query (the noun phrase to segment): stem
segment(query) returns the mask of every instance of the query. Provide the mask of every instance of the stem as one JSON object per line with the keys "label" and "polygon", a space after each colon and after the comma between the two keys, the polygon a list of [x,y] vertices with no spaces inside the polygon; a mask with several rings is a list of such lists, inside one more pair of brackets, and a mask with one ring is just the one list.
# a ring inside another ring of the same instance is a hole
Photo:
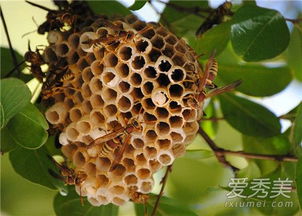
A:
{"label": "stem", "polygon": [[293,23],[293,24],[297,24],[301,22],[302,22],[302,18],[293,19],[287,18],[285,18],[285,20]]}
{"label": "stem", "polygon": [[163,195],[164,190],[168,177],[169,171],[170,173],[172,169],[172,165],[174,164],[170,165],[169,165],[166,170],[165,174],[161,181],[162,185],[160,192],[158,195],[152,211],[151,216],[155,216],[156,214],[157,209],[159,205],[160,199]]}
{"label": "stem", "polygon": [[206,133],[201,127],[198,131],[198,132],[205,140],[214,153],[219,162],[223,164],[228,167],[232,168],[235,171],[239,169],[233,166],[226,160],[225,156],[228,155],[238,156],[247,158],[252,159],[270,160],[277,161],[282,162],[280,161],[289,162],[297,162],[298,158],[294,156],[290,155],[270,155],[253,153],[249,153],[241,151],[236,151],[228,150],[218,147],[215,143]]}
{"label": "stem", "polygon": [[3,11],[2,13],[2,9],[0,6],[0,10],[1,20],[2,20],[5,32],[8,42],[11,55],[13,63],[15,66],[14,70],[11,70],[13,71],[9,73],[9,75],[15,70],[19,71],[18,72],[18,76],[21,73],[19,69],[18,68],[18,64],[16,55],[13,49],[11,41],[9,35],[8,30],[4,16]]}
{"label": "stem", "polygon": [[211,148],[219,162],[226,166],[227,167],[231,168],[233,171],[237,171],[238,169],[239,168],[235,167],[232,165],[227,161],[223,152],[225,150],[217,146],[214,142],[207,134],[202,128],[199,128],[198,132],[204,139],[208,144],[210,148]]}

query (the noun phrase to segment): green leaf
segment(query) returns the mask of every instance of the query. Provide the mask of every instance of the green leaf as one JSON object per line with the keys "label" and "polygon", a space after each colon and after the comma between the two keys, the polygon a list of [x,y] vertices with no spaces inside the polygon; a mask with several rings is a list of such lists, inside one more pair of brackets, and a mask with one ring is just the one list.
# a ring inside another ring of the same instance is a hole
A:
{"label": "green leaf", "polygon": [[[244,134],[242,137],[243,148],[244,152],[260,154],[275,155],[286,155],[289,153],[291,146],[288,137],[284,134],[283,134],[276,136],[267,138],[259,137],[245,136]],[[275,161],[263,160],[255,160],[255,161],[261,170],[263,176],[274,171],[279,165],[279,163]]]}
{"label": "green leaf", "polygon": [[1,129],[5,126],[10,119],[24,108],[24,107],[30,103],[31,95],[31,93],[27,86],[21,80],[13,78],[7,78],[9,79],[4,79],[0,81],[1,92],[0,111],[0,123]]}
{"label": "green leaf", "polygon": [[[177,201],[167,197],[161,197],[159,207],[158,205],[156,216],[197,216],[197,214],[193,212],[190,208],[182,203],[177,202]],[[146,205],[147,207],[148,213],[151,213],[153,209],[157,196],[153,195],[154,196],[151,196]],[[144,206],[141,204],[135,204],[135,211],[137,216],[141,216],[144,215]]]}
{"label": "green leaf", "polygon": [[47,140],[48,134],[46,130],[48,129],[48,124],[43,116],[40,112],[33,104],[29,104],[21,111],[17,114],[9,121],[7,125],[8,131],[11,136],[15,142],[22,147],[30,149],[35,149],[41,147]]}
{"label": "green leaf", "polygon": [[193,149],[195,150],[186,150],[186,152],[184,156],[184,158],[186,158],[196,160],[200,160],[212,157],[214,156],[213,152],[209,150],[201,149],[195,149],[197,150]]}
{"label": "green leaf", "polygon": [[234,65],[220,64],[219,67],[218,77],[226,84],[233,82],[235,80],[241,79],[243,81],[240,86],[236,88],[236,90],[243,93],[248,95],[261,97],[266,96],[270,96],[275,94],[285,89],[287,85],[291,82],[292,78],[291,72],[289,68],[287,67],[269,68],[264,66],[256,65]]}
{"label": "green leaf", "polygon": [[112,205],[114,204],[110,204],[103,206],[98,207],[92,206],[85,198],[84,202],[84,206],[81,205],[80,197],[75,191],[73,186],[70,186],[69,188],[68,186],[69,192],[67,196],[63,196],[59,193],[55,196],[53,204],[54,209],[57,216],[67,216],[71,215],[86,216],[117,216],[118,214],[118,206]]}
{"label": "green leaf", "polygon": [[200,16],[196,16],[193,12],[187,11],[189,10],[193,10],[197,8],[208,9],[209,9],[208,2],[206,1],[184,1],[172,0],[167,3],[165,8],[161,15],[160,22],[161,23],[165,25],[168,25],[169,29],[177,35],[179,36],[183,36],[186,32],[190,31],[193,37],[194,34],[195,36],[195,32],[192,32],[192,30],[194,31],[198,29],[198,27],[202,24],[203,20]]}
{"label": "green leaf", "polygon": [[234,49],[236,53],[240,56],[246,61],[259,61],[272,58],[278,55],[286,49],[289,43],[289,31],[284,18],[282,16],[278,11],[259,7],[251,5],[245,5],[238,10],[235,14],[232,20],[233,24],[231,27],[231,41]]}
{"label": "green leaf", "polygon": [[1,150],[1,154],[8,152],[15,149],[18,145],[15,142],[12,136],[9,132],[7,128],[8,127],[3,127],[5,128],[1,129],[0,134],[1,132],[1,146],[0,144]]}
{"label": "green leaf", "polygon": [[298,199],[299,199],[300,209],[302,209],[302,157],[300,157],[297,164],[296,169],[296,183]]}
{"label": "green leaf", "polygon": [[98,1],[87,1],[90,7],[96,14],[110,15],[108,16],[114,15],[118,15],[120,16],[127,15],[131,14],[130,10],[128,9],[120,3],[114,0],[109,1],[107,0],[102,0]]}
{"label": "green leaf", "polygon": [[23,148],[19,147],[9,153],[9,158],[12,165],[15,171],[24,178],[30,181],[52,189],[60,188],[64,188],[63,182],[58,180],[53,177],[48,173],[48,169],[57,170],[54,164],[47,156],[48,153],[44,147],[40,148],[36,150],[30,150]]}
{"label": "green leaf", "polygon": [[258,104],[247,99],[230,94],[224,94],[219,96],[221,107],[224,117],[229,124],[236,129],[242,133],[247,135],[252,136],[268,137],[280,134],[281,126],[279,119],[270,111],[266,108]]}
{"label": "green leaf", "polygon": [[293,124],[293,140],[294,146],[298,147],[299,145],[301,148],[302,136],[302,102],[301,102],[298,107],[297,114],[296,113],[296,118]]}
{"label": "green leaf", "polygon": [[[217,132],[218,128],[218,123],[217,121],[209,120],[204,120],[200,121],[200,123],[201,126],[205,131],[211,138],[214,138]],[[205,107],[204,113],[207,115],[203,117],[205,118],[216,118],[217,116],[217,114],[213,100],[212,99],[206,108]]]}
{"label": "green leaf", "polygon": [[226,47],[229,40],[230,30],[230,22],[226,22],[218,25],[212,28],[206,32],[200,37],[197,38],[194,33],[184,37],[188,38],[189,44],[195,51],[198,55],[203,54],[205,54],[200,58],[205,59],[209,58],[214,51],[215,51],[215,55],[218,56],[225,48]]}
{"label": "green leaf", "polygon": [[[0,72],[1,78],[3,78],[12,70],[16,67],[13,63],[10,51],[8,48],[1,47],[1,52],[0,50],[1,56],[1,62],[2,62],[1,66],[1,70]],[[15,77],[20,79],[24,81],[25,82],[27,82],[33,78],[30,74],[28,74],[20,73],[18,76],[18,70],[16,70],[9,76],[11,77]],[[15,52],[18,63],[21,63],[24,59],[17,51],[13,51]],[[25,63],[20,66],[19,67],[19,71],[21,71],[24,69],[25,65]]]}
{"label": "green leaf", "polygon": [[288,62],[289,66],[293,71],[296,78],[300,81],[302,81],[302,60],[301,62],[302,56],[302,30],[300,30],[296,27],[295,26],[291,34],[291,38],[288,49],[288,53],[287,58],[288,56]]}
{"label": "green leaf", "polygon": [[138,10],[142,8],[147,2],[147,0],[135,0],[134,4],[127,9],[132,10]]}

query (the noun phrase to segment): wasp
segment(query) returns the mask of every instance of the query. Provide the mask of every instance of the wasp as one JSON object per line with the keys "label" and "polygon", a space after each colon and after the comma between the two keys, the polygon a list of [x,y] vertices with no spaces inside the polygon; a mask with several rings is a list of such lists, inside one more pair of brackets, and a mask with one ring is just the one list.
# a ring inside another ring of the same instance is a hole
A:
{"label": "wasp", "polygon": [[[111,166],[109,170],[111,171],[115,169],[117,165],[121,160],[124,153],[126,149],[129,144],[131,137],[131,133],[135,132],[136,131],[141,131],[142,129],[138,122],[135,120],[131,120],[130,124],[129,122],[125,127],[120,127],[116,129],[112,132],[103,136],[98,138],[90,143],[87,148],[91,148],[94,146],[98,145],[102,146],[100,151],[99,156],[107,156],[110,152],[114,152],[115,149],[118,148],[118,152],[115,155],[114,159]],[[120,138],[123,134],[125,136],[124,141]]]}
{"label": "wasp", "polygon": [[80,189],[81,204],[83,205],[83,202],[81,192],[81,187],[87,178],[87,174],[82,171],[78,171],[77,173],[74,169],[68,167],[65,161],[61,164],[59,163],[50,156],[48,154],[48,157],[55,165],[59,170],[60,172],[60,174],[58,174],[52,170],[50,169],[48,170],[50,175],[53,176],[53,177],[63,181],[66,185],[74,185],[79,187]]}
{"label": "wasp", "polygon": [[[218,64],[215,58],[214,59],[214,54],[212,54],[206,64],[205,70],[205,74],[199,74],[200,77],[197,81],[197,93],[193,95],[192,94],[187,97],[187,103],[191,108],[198,109],[200,108],[199,104],[205,99],[208,98],[213,97],[220,94],[234,90],[234,89],[240,85],[242,81],[238,80],[225,86],[218,88],[216,88],[216,86],[213,82],[217,74],[218,70]],[[204,89],[206,87],[215,88],[215,89],[207,93]]]}
{"label": "wasp", "polygon": [[213,27],[214,25],[219,24],[225,21],[225,18],[228,16],[232,16],[233,14],[232,10],[231,12],[232,4],[231,2],[225,2],[222,4],[216,9],[212,11],[201,25],[197,30],[196,32],[196,36],[200,36],[207,31]]}
{"label": "wasp", "polygon": [[30,63],[30,70],[33,76],[39,80],[39,82],[43,83],[43,79],[45,78],[45,72],[44,74],[41,68],[41,65],[45,64],[45,62],[41,54],[40,53],[38,48],[36,48],[36,51],[32,51],[30,46],[30,42],[28,40],[28,51],[25,53],[24,58],[25,61]]}

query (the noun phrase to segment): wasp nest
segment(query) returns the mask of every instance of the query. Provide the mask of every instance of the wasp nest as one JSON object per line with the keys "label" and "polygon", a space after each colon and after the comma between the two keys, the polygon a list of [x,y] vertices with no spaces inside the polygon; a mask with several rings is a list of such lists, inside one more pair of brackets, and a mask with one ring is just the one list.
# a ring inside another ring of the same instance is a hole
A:
{"label": "wasp nest", "polygon": [[[62,153],[74,163],[76,172],[83,172],[87,174],[85,181],[80,185],[76,186],[77,192],[83,196],[87,196],[89,202],[96,206],[112,203],[120,206],[132,198],[133,191],[138,194],[147,194],[152,190],[154,183],[152,175],[164,166],[171,165],[176,158],[184,154],[186,145],[192,141],[198,129],[198,120],[201,115],[201,111],[188,106],[186,99],[190,95],[194,95],[197,90],[196,82],[202,72],[195,53],[183,40],[178,38],[162,26],[157,24],[143,22],[132,16],[123,19],[109,20],[102,18],[97,19],[90,25],[83,28],[78,32],[70,32],[50,31],[48,35],[49,44],[44,53],[44,57],[50,68],[61,64],[60,68],[67,68],[61,91],[54,95],[55,103],[46,112],[46,117],[50,124],[62,129],[58,141],[63,145]],[[103,142],[95,142],[107,136],[112,138]]]}

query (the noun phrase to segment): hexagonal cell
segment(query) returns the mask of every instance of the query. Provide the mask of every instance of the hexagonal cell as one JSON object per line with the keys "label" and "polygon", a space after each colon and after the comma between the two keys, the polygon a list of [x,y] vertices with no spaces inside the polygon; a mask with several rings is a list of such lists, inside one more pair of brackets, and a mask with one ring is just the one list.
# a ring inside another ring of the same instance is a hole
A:
{"label": "hexagonal cell", "polygon": [[158,75],[157,71],[156,71],[155,67],[151,66],[147,66],[144,70],[144,72],[143,72],[145,77],[150,78],[148,79],[153,79],[157,77]]}
{"label": "hexagonal cell", "polygon": [[115,100],[117,96],[117,92],[114,90],[113,89],[104,87],[102,90],[102,95],[105,102],[115,101]]}
{"label": "hexagonal cell", "polygon": [[91,70],[94,75],[97,76],[101,74],[102,74],[102,73],[104,69],[104,65],[100,63],[102,62],[99,61],[94,61],[91,65]]}
{"label": "hexagonal cell", "polygon": [[135,42],[136,48],[138,52],[146,53],[150,51],[151,49],[151,45],[150,41],[146,38],[145,39],[143,38]]}
{"label": "hexagonal cell", "polygon": [[91,122],[95,125],[103,125],[105,121],[105,118],[102,113],[98,111],[95,111],[90,114]]}
{"label": "hexagonal cell", "polygon": [[102,108],[104,106],[104,102],[101,96],[102,95],[94,94],[93,94],[90,99],[91,104],[93,108]]}
{"label": "hexagonal cell", "polygon": [[118,55],[120,59],[121,57],[121,60],[126,61],[128,61],[132,56],[132,47],[126,46],[122,46],[118,51]]}
{"label": "hexagonal cell", "polygon": [[197,114],[196,110],[190,109],[185,109],[184,111],[183,109],[182,115],[186,122],[193,121],[195,121],[197,118]]}
{"label": "hexagonal cell", "polygon": [[154,159],[157,155],[157,149],[152,146],[145,146],[144,149],[144,154],[145,154],[147,159]]}
{"label": "hexagonal cell", "polygon": [[118,109],[117,108],[114,104],[111,104],[104,107],[104,114],[107,116],[115,116],[115,113],[116,115]]}
{"label": "hexagonal cell", "polygon": [[141,179],[145,179],[150,178],[152,173],[151,172],[149,169],[143,168],[141,170],[140,168],[137,172],[138,177]]}
{"label": "hexagonal cell", "polygon": [[70,159],[74,153],[75,152],[77,151],[78,147],[74,144],[66,144],[68,145],[63,145],[61,149],[62,153],[68,158]]}
{"label": "hexagonal cell", "polygon": [[167,109],[162,107],[157,107],[155,111],[156,117],[159,119],[166,119],[169,115],[169,113]]}
{"label": "hexagonal cell", "polygon": [[150,124],[155,124],[157,120],[156,116],[147,112],[144,112],[143,117],[145,123]]}
{"label": "hexagonal cell", "polygon": [[123,93],[127,93],[133,88],[129,88],[131,87],[129,83],[125,81],[121,81],[118,86],[121,92]]}
{"label": "hexagonal cell", "polygon": [[96,174],[96,165],[94,163],[90,162],[85,165],[85,169],[88,175],[91,176],[95,176]]}
{"label": "hexagonal cell", "polygon": [[155,105],[152,100],[151,98],[144,98],[142,102],[142,107],[143,105],[144,109],[149,110],[154,110],[155,106]]}
{"label": "hexagonal cell", "polygon": [[67,56],[70,49],[69,45],[67,44],[69,43],[64,42],[63,43],[56,45],[55,51],[58,56],[63,57]]}
{"label": "hexagonal cell", "polygon": [[168,151],[164,152],[163,151],[160,155],[159,153],[158,159],[161,164],[165,166],[171,165],[172,164],[174,160],[174,156]]}
{"label": "hexagonal cell", "polygon": [[159,150],[167,150],[171,148],[172,144],[171,140],[169,139],[158,139],[156,142],[157,146],[161,149]]}
{"label": "hexagonal cell", "polygon": [[79,136],[80,135],[78,129],[77,131],[75,127],[74,126],[76,125],[71,126],[73,125],[69,125],[66,129],[66,135],[68,139],[72,141],[76,141]]}
{"label": "hexagonal cell", "polygon": [[157,122],[156,128],[156,132],[160,135],[167,135],[170,131],[170,125],[165,122],[159,122],[158,124]]}
{"label": "hexagonal cell", "polygon": [[198,123],[196,122],[198,121],[193,121],[195,122],[186,122],[184,126],[183,125],[183,130],[184,130],[186,134],[195,134],[197,131],[199,127]]}
{"label": "hexagonal cell", "polygon": [[107,186],[109,182],[109,180],[107,176],[103,174],[99,175],[97,175],[96,178],[96,184],[98,188],[101,188]]}
{"label": "hexagonal cell", "polygon": [[122,193],[126,190],[125,189],[122,185],[116,185],[112,186],[110,189],[109,187],[109,191],[113,194],[117,195],[124,194]]}
{"label": "hexagonal cell", "polygon": [[153,130],[148,130],[145,135],[147,141],[150,142],[155,141],[158,136],[156,132]]}
{"label": "hexagonal cell", "polygon": [[92,92],[88,84],[89,83],[84,83],[84,85],[82,87],[82,91],[81,91],[84,98],[87,98],[91,96],[92,94]]}
{"label": "hexagonal cell", "polygon": [[133,160],[133,159],[128,158],[124,158],[123,160],[123,164],[127,171],[128,172],[134,171],[135,169],[135,164]]}
{"label": "hexagonal cell", "polygon": [[171,138],[173,141],[173,142],[178,143],[176,142],[181,142],[185,139],[184,138],[180,133],[175,132],[171,132],[170,134]]}
{"label": "hexagonal cell", "polygon": [[157,48],[160,49],[164,47],[165,43],[162,37],[158,36],[154,36],[151,41],[152,45]]}
{"label": "hexagonal cell", "polygon": [[137,103],[135,104],[132,102],[134,104],[131,111],[134,117],[135,116],[136,116],[140,114],[144,113],[144,110],[141,104],[142,103]]}
{"label": "hexagonal cell", "polygon": [[76,127],[79,132],[84,134],[88,134],[90,131],[92,127],[89,121],[85,120],[80,120],[82,121],[77,122]]}
{"label": "hexagonal cell", "polygon": [[168,100],[169,102],[168,95],[165,88],[157,88],[158,89],[154,89],[152,92],[151,98],[153,103],[158,106],[161,107],[165,106],[168,102]]}
{"label": "hexagonal cell", "polygon": [[86,164],[88,157],[87,153],[82,150],[84,149],[78,149],[73,156],[73,162],[75,166],[80,167],[84,166]]}
{"label": "hexagonal cell", "polygon": [[118,164],[112,172],[111,171],[112,177],[120,177],[124,175],[126,171],[126,169],[123,165],[119,164]]}
{"label": "hexagonal cell", "polygon": [[137,138],[133,139],[132,143],[133,145],[136,149],[140,149],[143,148],[144,144],[144,141],[140,138]]}
{"label": "hexagonal cell", "polygon": [[143,68],[145,66],[146,62],[145,58],[146,57],[142,56],[138,55],[140,56],[135,56],[132,60],[131,65],[134,70],[139,70]]}
{"label": "hexagonal cell", "polygon": [[134,88],[132,92],[131,91],[132,98],[133,96],[134,101],[142,99],[144,96],[140,88]]}
{"label": "hexagonal cell", "polygon": [[174,55],[175,52],[174,49],[172,45],[166,44],[163,50],[162,49],[162,53],[166,56],[170,58]]}
{"label": "hexagonal cell", "polygon": [[175,47],[175,49],[181,53],[184,53],[182,54],[186,53],[187,49],[186,51],[186,45],[184,41],[183,40],[179,40]]}
{"label": "hexagonal cell", "polygon": [[100,48],[98,49],[94,49],[93,52],[96,59],[101,60],[103,59],[104,55],[106,49],[104,48]]}
{"label": "hexagonal cell", "polygon": [[151,48],[153,49],[149,52],[148,56],[150,61],[155,62],[156,62],[157,59],[161,56],[161,52],[156,48]]}
{"label": "hexagonal cell", "polygon": [[78,33],[75,33],[71,34],[68,38],[68,42],[73,49],[76,49],[79,45],[80,39],[80,35]]}
{"label": "hexagonal cell", "polygon": [[129,74],[129,69],[128,65],[123,63],[119,63],[117,67],[116,66],[116,70],[119,76],[123,78],[126,78]]}
{"label": "hexagonal cell", "polygon": [[106,54],[104,57],[104,61],[103,62],[105,66],[111,67],[115,67],[117,65],[118,61],[118,59],[115,54],[111,53],[108,53],[110,54]]}
{"label": "hexagonal cell", "polygon": [[157,34],[163,36],[164,37],[168,35],[168,33],[167,29],[166,29],[162,26],[160,26],[156,31]]}
{"label": "hexagonal cell", "polygon": [[159,86],[162,87],[167,87],[170,83],[169,77],[165,74],[162,74],[162,72],[156,80]]}
{"label": "hexagonal cell", "polygon": [[90,83],[89,84],[90,88],[93,93],[97,93],[101,91],[102,91],[103,87],[103,85],[100,79],[96,77],[93,77]]}
{"label": "hexagonal cell", "polygon": [[182,94],[183,96],[184,88],[181,86],[183,85],[177,84],[172,84],[174,85],[170,85],[169,88],[169,93],[172,98],[181,98]]}
{"label": "hexagonal cell", "polygon": [[74,122],[74,121],[78,121],[82,116],[82,112],[80,108],[79,107],[75,107],[73,108],[69,111],[69,115],[70,119]]}
{"label": "hexagonal cell", "polygon": [[148,28],[145,29],[145,30],[141,32],[141,34],[142,36],[147,38],[150,39],[155,35],[155,31],[151,28],[146,29]]}
{"label": "hexagonal cell", "polygon": [[189,72],[194,73],[195,69],[195,65],[193,63],[189,62],[188,62],[184,65],[184,69],[188,72],[186,73],[191,73]]}
{"label": "hexagonal cell", "polygon": [[116,75],[116,71],[114,69],[108,68],[107,68],[101,76],[101,79],[103,83],[107,86],[111,88],[113,88],[118,85],[119,79],[118,75],[117,77]]}
{"label": "hexagonal cell", "polygon": [[140,86],[142,81],[142,78],[140,74],[138,73],[132,73],[130,77],[130,84],[136,87]]}
{"label": "hexagonal cell", "polygon": [[178,66],[183,66],[185,63],[186,62],[182,55],[178,54],[176,54],[172,59],[175,65],[176,64]]}
{"label": "hexagonal cell", "polygon": [[158,161],[159,160],[155,159],[153,160],[149,160],[149,165],[153,173],[159,170],[162,166]]}
{"label": "hexagonal cell", "polygon": [[[102,156],[104,157],[99,157],[97,158],[95,164],[96,162],[96,166],[97,170],[102,171],[108,171],[111,165],[111,160],[107,157]],[[105,182],[103,183],[108,183],[107,180],[107,179],[110,180],[106,177],[107,178],[102,177]]]}
{"label": "hexagonal cell", "polygon": [[147,161],[143,153],[136,155],[135,159],[136,163],[137,166],[141,166],[145,165]]}
{"label": "hexagonal cell", "polygon": [[172,128],[181,128],[183,124],[183,118],[180,116],[172,116],[169,118],[169,122]]}
{"label": "hexagonal cell", "polygon": [[149,82],[145,82],[142,87],[142,91],[145,96],[147,96],[151,94],[153,89],[154,89],[154,85],[153,82],[147,81]]}
{"label": "hexagonal cell", "polygon": [[185,74],[183,70],[180,68],[174,68],[171,73],[170,75],[169,73],[171,81],[175,82],[179,82],[183,80],[184,78],[184,74]]}
{"label": "hexagonal cell", "polygon": [[82,105],[83,109],[83,112],[87,113],[88,115],[92,110],[93,109],[91,104],[89,100],[85,100],[83,103],[83,107]]}
{"label": "hexagonal cell", "polygon": [[171,101],[169,104],[169,110],[174,113],[181,112],[182,110],[182,106],[176,101]]}
{"label": "hexagonal cell", "polygon": [[136,22],[132,24],[132,27],[137,31],[139,31],[145,28],[147,24],[145,22],[138,20],[136,21],[134,21]]}
{"label": "hexagonal cell", "polygon": [[185,154],[185,145],[183,144],[176,144],[172,147],[172,151],[175,158],[179,157]]}
{"label": "hexagonal cell", "polygon": [[140,190],[144,193],[150,193],[153,187],[154,183],[155,182],[148,180],[150,181],[144,181],[141,183]]}
{"label": "hexagonal cell", "polygon": [[124,179],[125,184],[129,185],[128,186],[132,185],[136,185],[138,181],[138,177],[137,179],[136,175],[132,174],[125,176]]}
{"label": "hexagonal cell", "polygon": [[175,45],[177,43],[178,39],[175,37],[177,36],[175,36],[171,34],[165,38],[165,41],[170,44],[173,45]]}
{"label": "hexagonal cell", "polygon": [[125,200],[119,197],[115,197],[112,199],[112,203],[116,205],[121,206],[126,202]]}
{"label": "hexagonal cell", "polygon": [[132,106],[133,101],[131,100],[133,99],[125,96],[121,96],[123,97],[119,98],[117,103],[118,109],[122,111],[122,112],[126,112],[130,110]]}

